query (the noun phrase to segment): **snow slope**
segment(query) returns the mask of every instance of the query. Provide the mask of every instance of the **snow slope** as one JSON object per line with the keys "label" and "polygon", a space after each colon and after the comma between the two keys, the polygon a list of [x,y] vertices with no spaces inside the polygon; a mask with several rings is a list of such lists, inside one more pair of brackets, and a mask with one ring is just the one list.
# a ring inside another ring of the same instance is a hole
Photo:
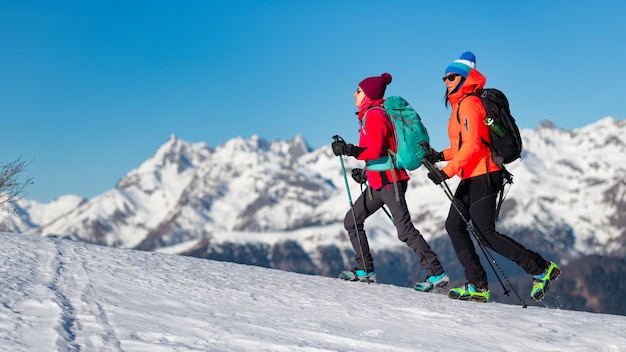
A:
{"label": "snow slope", "polygon": [[51,238],[5,233],[0,233],[0,351],[358,351],[449,351],[454,350],[525,351],[626,351],[626,317],[535,307],[452,301],[444,295],[419,293],[407,288],[378,284],[347,283],[335,279],[175,255],[113,248]]}

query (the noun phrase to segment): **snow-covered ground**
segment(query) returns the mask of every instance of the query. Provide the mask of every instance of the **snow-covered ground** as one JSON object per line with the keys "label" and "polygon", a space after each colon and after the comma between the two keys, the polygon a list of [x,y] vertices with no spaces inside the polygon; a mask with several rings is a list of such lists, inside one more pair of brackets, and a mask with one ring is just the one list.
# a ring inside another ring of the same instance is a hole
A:
{"label": "snow-covered ground", "polygon": [[626,317],[537,307],[453,301],[440,294],[419,293],[409,288],[378,284],[348,283],[335,279],[160,253],[118,249],[70,241],[0,232],[0,351],[7,351],[317,351],[450,351],[454,350],[521,351],[626,351]]}

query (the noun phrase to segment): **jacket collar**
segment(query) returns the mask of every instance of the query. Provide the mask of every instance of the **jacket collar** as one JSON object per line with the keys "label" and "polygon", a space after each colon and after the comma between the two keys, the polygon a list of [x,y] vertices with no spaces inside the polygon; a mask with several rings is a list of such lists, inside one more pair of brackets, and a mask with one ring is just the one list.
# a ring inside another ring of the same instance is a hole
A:
{"label": "jacket collar", "polygon": [[462,87],[461,87],[455,92],[447,96],[451,104],[456,104],[465,96],[470,93],[476,92],[483,89],[486,82],[486,77],[477,70],[473,68],[468,75]]}
{"label": "jacket collar", "polygon": [[366,113],[370,108],[378,106],[382,106],[384,103],[385,99],[372,100],[367,97],[365,97],[363,101],[359,107],[359,110],[357,114],[359,120],[362,120]]}

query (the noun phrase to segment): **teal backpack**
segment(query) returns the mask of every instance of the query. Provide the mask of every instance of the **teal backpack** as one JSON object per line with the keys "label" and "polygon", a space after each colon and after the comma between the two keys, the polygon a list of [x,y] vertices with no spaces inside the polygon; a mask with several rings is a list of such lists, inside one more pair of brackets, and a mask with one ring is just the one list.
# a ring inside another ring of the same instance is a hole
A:
{"label": "teal backpack", "polygon": [[[425,154],[425,152],[420,143],[424,142],[429,143],[429,138],[427,130],[423,124],[420,117],[407,101],[401,97],[397,96],[391,96],[386,99],[383,105],[384,110],[389,118],[394,131],[394,140],[396,144],[396,154],[388,149],[388,156],[384,156],[378,159],[369,161],[366,164],[368,169],[378,171],[388,170],[392,168],[411,170],[415,170],[421,166],[421,161]],[[361,121],[364,125],[365,118]]]}

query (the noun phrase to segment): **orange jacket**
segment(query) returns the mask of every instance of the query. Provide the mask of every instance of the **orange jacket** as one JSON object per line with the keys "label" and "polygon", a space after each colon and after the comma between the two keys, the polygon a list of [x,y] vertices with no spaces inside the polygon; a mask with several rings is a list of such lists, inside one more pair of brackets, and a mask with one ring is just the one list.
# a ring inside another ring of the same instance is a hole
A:
{"label": "orange jacket", "polygon": [[486,111],[478,96],[469,96],[462,100],[467,94],[478,91],[484,87],[486,79],[478,70],[472,69],[461,88],[448,96],[452,109],[448,127],[448,133],[450,141],[450,148],[443,150],[444,158],[449,163],[441,170],[450,177],[457,175],[462,179],[483,175],[487,173],[499,171],[501,169],[491,160],[491,152],[489,148],[481,139],[491,143],[489,128],[484,122]]}

